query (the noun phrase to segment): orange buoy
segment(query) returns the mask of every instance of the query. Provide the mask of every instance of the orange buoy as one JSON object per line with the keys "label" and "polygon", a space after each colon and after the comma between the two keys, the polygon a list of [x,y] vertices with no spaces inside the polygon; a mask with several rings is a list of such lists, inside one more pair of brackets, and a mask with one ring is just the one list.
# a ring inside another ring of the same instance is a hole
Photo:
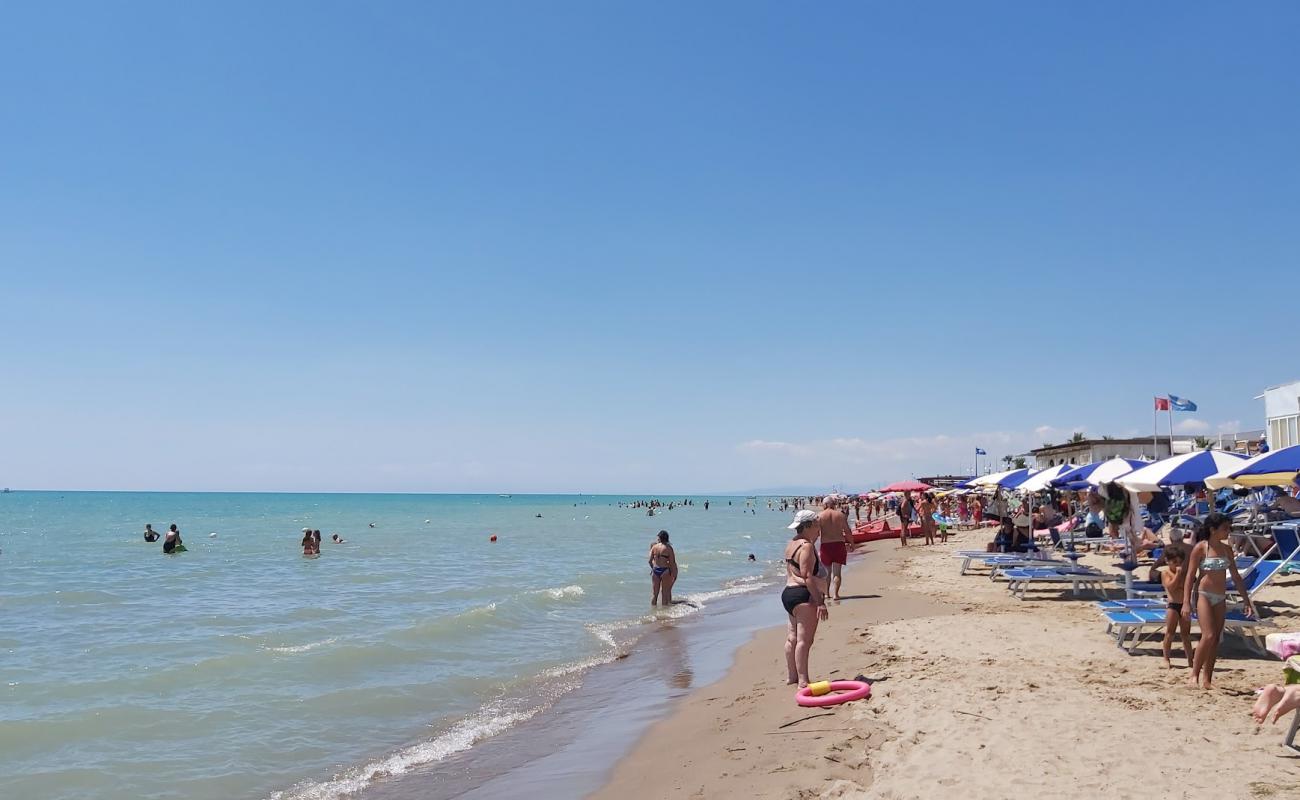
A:
{"label": "orange buoy", "polygon": [[498,536],[494,534],[490,536],[489,541],[492,542],[496,542],[498,537],[496,537]]}

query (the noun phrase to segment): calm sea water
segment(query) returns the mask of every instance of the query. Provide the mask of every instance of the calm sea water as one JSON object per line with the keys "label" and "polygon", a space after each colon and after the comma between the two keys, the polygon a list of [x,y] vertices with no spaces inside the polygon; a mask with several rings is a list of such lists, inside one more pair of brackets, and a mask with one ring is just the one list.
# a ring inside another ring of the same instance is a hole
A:
{"label": "calm sea water", "polygon": [[[576,686],[584,669],[614,658],[660,621],[702,611],[719,598],[755,590],[776,571],[787,517],[758,501],[756,514],[747,513],[744,498],[712,498],[650,518],[605,496],[513,496],[105,493],[12,492],[0,500],[0,798],[336,798],[364,788],[377,779],[437,762],[534,716]],[[670,530],[682,568],[676,594],[693,603],[650,613],[646,551],[659,528]],[[158,529],[178,523],[189,552],[169,557],[140,536],[146,521]],[[306,526],[322,529],[325,541],[320,559],[302,559],[298,542]],[[341,546],[327,541],[337,531],[348,541]]]}

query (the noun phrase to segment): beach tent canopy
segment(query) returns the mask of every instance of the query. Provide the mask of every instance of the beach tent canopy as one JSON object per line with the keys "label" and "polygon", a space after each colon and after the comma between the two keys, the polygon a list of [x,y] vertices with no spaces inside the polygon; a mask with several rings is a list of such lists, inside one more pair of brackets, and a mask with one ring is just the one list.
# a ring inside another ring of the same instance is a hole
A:
{"label": "beach tent canopy", "polygon": [[1249,487],[1260,486],[1282,486],[1292,483],[1300,472],[1300,444],[1268,453],[1246,462],[1242,462],[1230,476],[1237,485]]}
{"label": "beach tent canopy", "polygon": [[1202,484],[1209,477],[1224,471],[1231,472],[1243,466],[1244,457],[1227,452],[1210,450],[1194,452],[1170,457],[1136,469],[1118,478],[1117,482],[1130,491],[1159,492],[1165,487],[1191,484],[1196,485]]}
{"label": "beach tent canopy", "polygon": [[881,493],[900,492],[921,492],[930,490],[932,486],[912,479],[893,483],[879,490]]}
{"label": "beach tent canopy", "polygon": [[1051,482],[1052,486],[1074,490],[1100,486],[1134,470],[1146,466],[1147,462],[1116,457],[1111,459],[1082,466],[1065,473]]}
{"label": "beach tent canopy", "polygon": [[1063,464],[1039,471],[1031,475],[1017,487],[1023,491],[1038,492],[1047,488],[1053,480],[1075,468],[1075,465]]}
{"label": "beach tent canopy", "polygon": [[1026,467],[983,476],[970,480],[969,485],[976,487],[1000,487],[1006,489],[1011,489],[1019,486],[1034,472]]}

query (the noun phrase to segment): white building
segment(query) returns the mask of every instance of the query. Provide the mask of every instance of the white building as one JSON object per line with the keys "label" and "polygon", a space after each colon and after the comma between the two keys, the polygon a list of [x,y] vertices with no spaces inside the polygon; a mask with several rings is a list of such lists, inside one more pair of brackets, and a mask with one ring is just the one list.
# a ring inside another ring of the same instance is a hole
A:
{"label": "white building", "polygon": [[1300,444],[1300,381],[1269,387],[1261,396],[1265,404],[1267,442],[1272,450]]}

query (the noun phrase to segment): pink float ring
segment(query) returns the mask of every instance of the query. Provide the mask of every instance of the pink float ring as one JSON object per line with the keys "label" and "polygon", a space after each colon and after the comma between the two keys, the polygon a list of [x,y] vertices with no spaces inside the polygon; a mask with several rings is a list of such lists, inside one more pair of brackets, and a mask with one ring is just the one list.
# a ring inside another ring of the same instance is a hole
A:
{"label": "pink float ring", "polygon": [[801,706],[808,707],[823,707],[862,699],[871,696],[871,685],[860,681],[849,680],[847,681],[834,681],[830,683],[830,689],[832,693],[820,696],[813,696],[810,692],[809,686],[799,689],[796,695],[796,703]]}

